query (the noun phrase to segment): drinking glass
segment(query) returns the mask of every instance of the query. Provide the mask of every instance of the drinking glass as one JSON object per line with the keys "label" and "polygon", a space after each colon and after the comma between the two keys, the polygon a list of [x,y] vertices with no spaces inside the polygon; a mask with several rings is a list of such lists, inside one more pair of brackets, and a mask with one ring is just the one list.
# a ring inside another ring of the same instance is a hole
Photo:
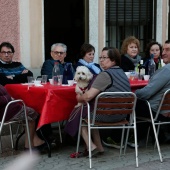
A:
{"label": "drinking glass", "polygon": [[41,80],[42,84],[46,84],[47,82],[47,75],[42,75],[42,79]]}

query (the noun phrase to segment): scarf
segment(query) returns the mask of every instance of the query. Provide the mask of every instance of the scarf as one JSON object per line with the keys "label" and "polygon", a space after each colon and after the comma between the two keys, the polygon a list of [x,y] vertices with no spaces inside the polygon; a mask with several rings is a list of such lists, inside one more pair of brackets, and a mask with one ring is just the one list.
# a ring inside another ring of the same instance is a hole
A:
{"label": "scarf", "polygon": [[126,57],[130,60],[131,60],[134,65],[137,66],[137,63],[138,65],[141,59],[141,56],[138,55],[133,58],[131,57],[127,54],[125,54]]}
{"label": "scarf", "polygon": [[91,62],[92,63],[88,63],[84,60],[83,59],[79,59],[79,61],[77,62],[79,62],[88,68],[93,70],[96,74],[98,74],[102,71],[96,66],[95,67],[95,63]]}

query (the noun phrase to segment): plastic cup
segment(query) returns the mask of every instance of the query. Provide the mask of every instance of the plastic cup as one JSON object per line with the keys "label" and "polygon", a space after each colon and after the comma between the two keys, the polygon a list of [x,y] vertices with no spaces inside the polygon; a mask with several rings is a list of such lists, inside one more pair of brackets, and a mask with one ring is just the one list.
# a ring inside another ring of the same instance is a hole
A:
{"label": "plastic cup", "polygon": [[129,80],[130,76],[130,72],[125,72],[125,73]]}
{"label": "plastic cup", "polygon": [[42,84],[46,84],[47,82],[47,75],[42,75],[42,79],[41,80]]}
{"label": "plastic cup", "polygon": [[30,85],[33,85],[34,81],[34,78],[31,76],[27,76],[28,84],[28,85],[32,86]]}
{"label": "plastic cup", "polygon": [[58,84],[56,85],[60,85],[58,86],[62,85],[63,75],[59,75],[57,76],[58,80]]}
{"label": "plastic cup", "polygon": [[53,85],[53,79],[49,79],[50,84]]}
{"label": "plastic cup", "polygon": [[34,83],[34,85],[40,85],[41,84],[41,80],[35,80]]}
{"label": "plastic cup", "polygon": [[138,75],[138,81],[142,81],[143,77],[143,75],[139,74]]}
{"label": "plastic cup", "polygon": [[134,70],[130,70],[129,73],[130,71],[130,75],[129,79],[131,80],[135,80],[136,75]]}
{"label": "plastic cup", "polygon": [[53,76],[52,80],[53,78],[53,85],[61,86],[62,85],[63,75],[56,75],[58,76]]}
{"label": "plastic cup", "polygon": [[68,85],[73,86],[74,82],[74,80],[67,80],[68,84]]}
{"label": "plastic cup", "polygon": [[150,77],[150,75],[144,75],[144,80],[148,81]]}

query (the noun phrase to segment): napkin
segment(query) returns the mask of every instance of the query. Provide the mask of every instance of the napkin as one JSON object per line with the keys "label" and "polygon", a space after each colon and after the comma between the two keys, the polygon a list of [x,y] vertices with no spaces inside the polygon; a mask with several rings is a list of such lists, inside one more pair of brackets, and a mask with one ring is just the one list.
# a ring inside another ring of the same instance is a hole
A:
{"label": "napkin", "polygon": [[37,87],[42,87],[44,85],[40,84],[33,84]]}

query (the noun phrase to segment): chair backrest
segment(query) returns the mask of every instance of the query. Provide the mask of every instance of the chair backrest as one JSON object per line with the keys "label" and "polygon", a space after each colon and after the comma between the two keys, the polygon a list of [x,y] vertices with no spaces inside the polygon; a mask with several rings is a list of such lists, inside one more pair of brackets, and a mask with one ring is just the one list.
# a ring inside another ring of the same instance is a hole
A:
{"label": "chair backrest", "polygon": [[105,114],[110,115],[119,114],[123,114],[130,115],[130,123],[133,123],[133,118],[135,110],[136,100],[137,99],[135,94],[132,92],[102,92],[96,97],[94,107],[94,111],[92,123],[93,125],[95,122],[96,113],[97,114]]}
{"label": "chair backrest", "polygon": [[160,104],[156,113],[156,115],[154,119],[158,119],[157,118],[160,113],[160,112],[165,113],[169,113],[170,115],[170,89],[169,89],[165,91],[162,97]]}

